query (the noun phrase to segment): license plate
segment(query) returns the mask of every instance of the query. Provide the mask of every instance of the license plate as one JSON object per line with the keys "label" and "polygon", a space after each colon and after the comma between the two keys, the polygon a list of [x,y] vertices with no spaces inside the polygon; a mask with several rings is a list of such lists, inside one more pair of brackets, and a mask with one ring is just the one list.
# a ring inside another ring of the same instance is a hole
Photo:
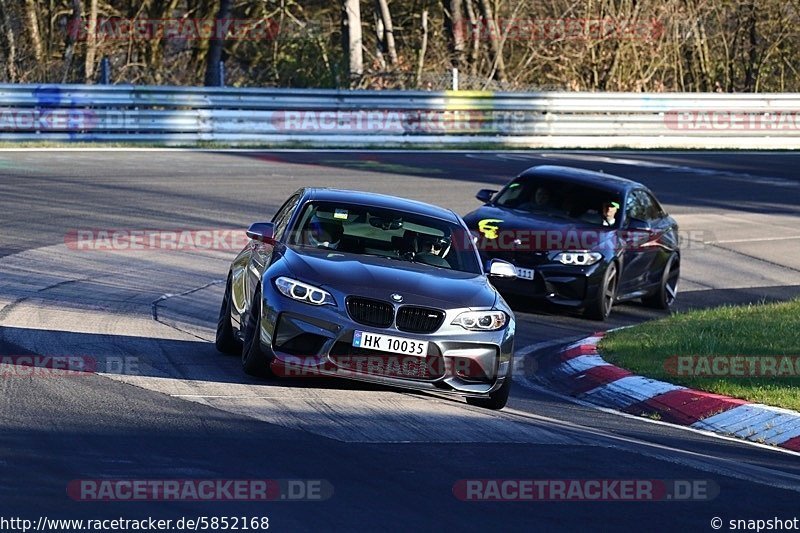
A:
{"label": "license plate", "polygon": [[529,269],[516,267],[517,277],[521,279],[530,280],[534,279],[534,269]]}
{"label": "license plate", "polygon": [[428,351],[428,341],[421,341],[386,335],[369,333],[369,332],[356,331],[354,335],[352,346],[357,347],[405,355],[426,356]]}

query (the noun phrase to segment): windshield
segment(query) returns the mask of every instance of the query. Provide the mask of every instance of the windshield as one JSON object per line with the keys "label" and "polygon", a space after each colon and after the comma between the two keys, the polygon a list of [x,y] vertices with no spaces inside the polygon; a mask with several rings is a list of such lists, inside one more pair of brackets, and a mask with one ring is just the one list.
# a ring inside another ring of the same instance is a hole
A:
{"label": "windshield", "polygon": [[394,260],[424,264],[435,267],[477,274],[482,273],[472,240],[463,236],[469,235],[461,226],[439,219],[389,209],[335,202],[309,202],[304,208],[288,241],[290,246],[332,249],[349,254],[383,257]]}
{"label": "windshield", "polygon": [[495,205],[554,218],[559,218],[601,226],[617,226],[617,212],[621,204],[620,196],[614,192],[581,184],[538,177],[523,177],[515,180],[498,195],[494,202]]}

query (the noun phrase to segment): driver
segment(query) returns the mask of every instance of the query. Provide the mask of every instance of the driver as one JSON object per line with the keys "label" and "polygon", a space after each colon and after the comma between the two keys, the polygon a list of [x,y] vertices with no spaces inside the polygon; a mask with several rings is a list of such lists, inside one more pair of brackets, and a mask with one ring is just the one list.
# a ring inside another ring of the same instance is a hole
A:
{"label": "driver", "polygon": [[306,226],[306,233],[308,244],[316,247],[333,249],[337,249],[344,231],[341,222],[337,220],[320,218],[314,215]]}
{"label": "driver", "polygon": [[605,202],[602,207],[601,213],[602,222],[603,226],[614,226],[616,222],[615,218],[617,213],[620,206],[618,202],[612,201],[608,202]]}

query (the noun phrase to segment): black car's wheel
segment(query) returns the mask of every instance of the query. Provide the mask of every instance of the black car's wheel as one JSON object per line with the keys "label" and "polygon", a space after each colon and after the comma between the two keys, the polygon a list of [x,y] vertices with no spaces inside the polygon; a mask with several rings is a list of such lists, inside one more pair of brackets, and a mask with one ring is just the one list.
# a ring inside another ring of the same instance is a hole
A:
{"label": "black car's wheel", "polygon": [[658,309],[669,309],[675,301],[677,294],[680,270],[677,255],[671,256],[664,269],[660,286],[653,294],[642,298],[642,301],[646,306]]}
{"label": "black car's wheel", "polygon": [[272,373],[267,356],[262,349],[260,336],[261,332],[260,324],[261,320],[261,290],[257,290],[252,303],[245,328],[243,348],[241,353],[242,365],[244,372],[250,375],[264,377],[271,377]]}
{"label": "black car's wheel", "polygon": [[231,292],[231,277],[229,276],[227,281],[219,315],[216,333],[215,344],[217,350],[223,353],[230,354],[236,354],[241,353],[242,345],[235,337],[231,323],[231,311],[232,307]]}
{"label": "black car's wheel", "polygon": [[512,371],[513,359],[509,364],[509,369],[503,383],[499,389],[489,394],[489,396],[485,398],[466,397],[467,404],[483,408],[497,410],[502,409],[507,403],[510,392],[512,380]]}
{"label": "black car's wheel", "polygon": [[597,320],[605,320],[610,314],[614,301],[616,297],[618,281],[618,273],[616,264],[612,262],[607,268],[604,274],[602,282],[599,289],[597,297],[593,304],[586,309],[586,314],[591,318]]}

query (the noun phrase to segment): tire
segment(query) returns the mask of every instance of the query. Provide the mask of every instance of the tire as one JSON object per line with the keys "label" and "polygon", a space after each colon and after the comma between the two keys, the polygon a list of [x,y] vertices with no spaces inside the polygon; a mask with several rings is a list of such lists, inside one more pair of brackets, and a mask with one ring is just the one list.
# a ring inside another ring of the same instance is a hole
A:
{"label": "tire", "polygon": [[674,304],[677,294],[680,271],[679,263],[676,255],[672,255],[665,266],[659,288],[651,295],[642,298],[643,305],[656,309],[667,310]]}
{"label": "tire", "polygon": [[273,377],[268,357],[261,347],[261,330],[260,326],[262,305],[261,300],[261,293],[260,288],[256,292],[248,315],[244,336],[244,341],[241,353],[241,362],[243,371],[249,375],[261,377]]}
{"label": "tire", "polygon": [[215,342],[216,349],[221,353],[230,354],[240,354],[242,349],[242,343],[235,337],[231,323],[231,316],[232,304],[231,295],[232,285],[231,278],[229,275],[226,285],[218,320]]}
{"label": "tire", "polygon": [[487,409],[499,410],[505,407],[509,397],[512,381],[512,372],[513,358],[509,363],[509,368],[504,381],[500,388],[493,392],[486,398],[467,397],[465,401],[470,405]]}
{"label": "tire", "polygon": [[596,300],[591,306],[586,309],[587,316],[595,320],[603,321],[609,316],[616,296],[618,281],[618,270],[616,264],[612,262],[606,269]]}

